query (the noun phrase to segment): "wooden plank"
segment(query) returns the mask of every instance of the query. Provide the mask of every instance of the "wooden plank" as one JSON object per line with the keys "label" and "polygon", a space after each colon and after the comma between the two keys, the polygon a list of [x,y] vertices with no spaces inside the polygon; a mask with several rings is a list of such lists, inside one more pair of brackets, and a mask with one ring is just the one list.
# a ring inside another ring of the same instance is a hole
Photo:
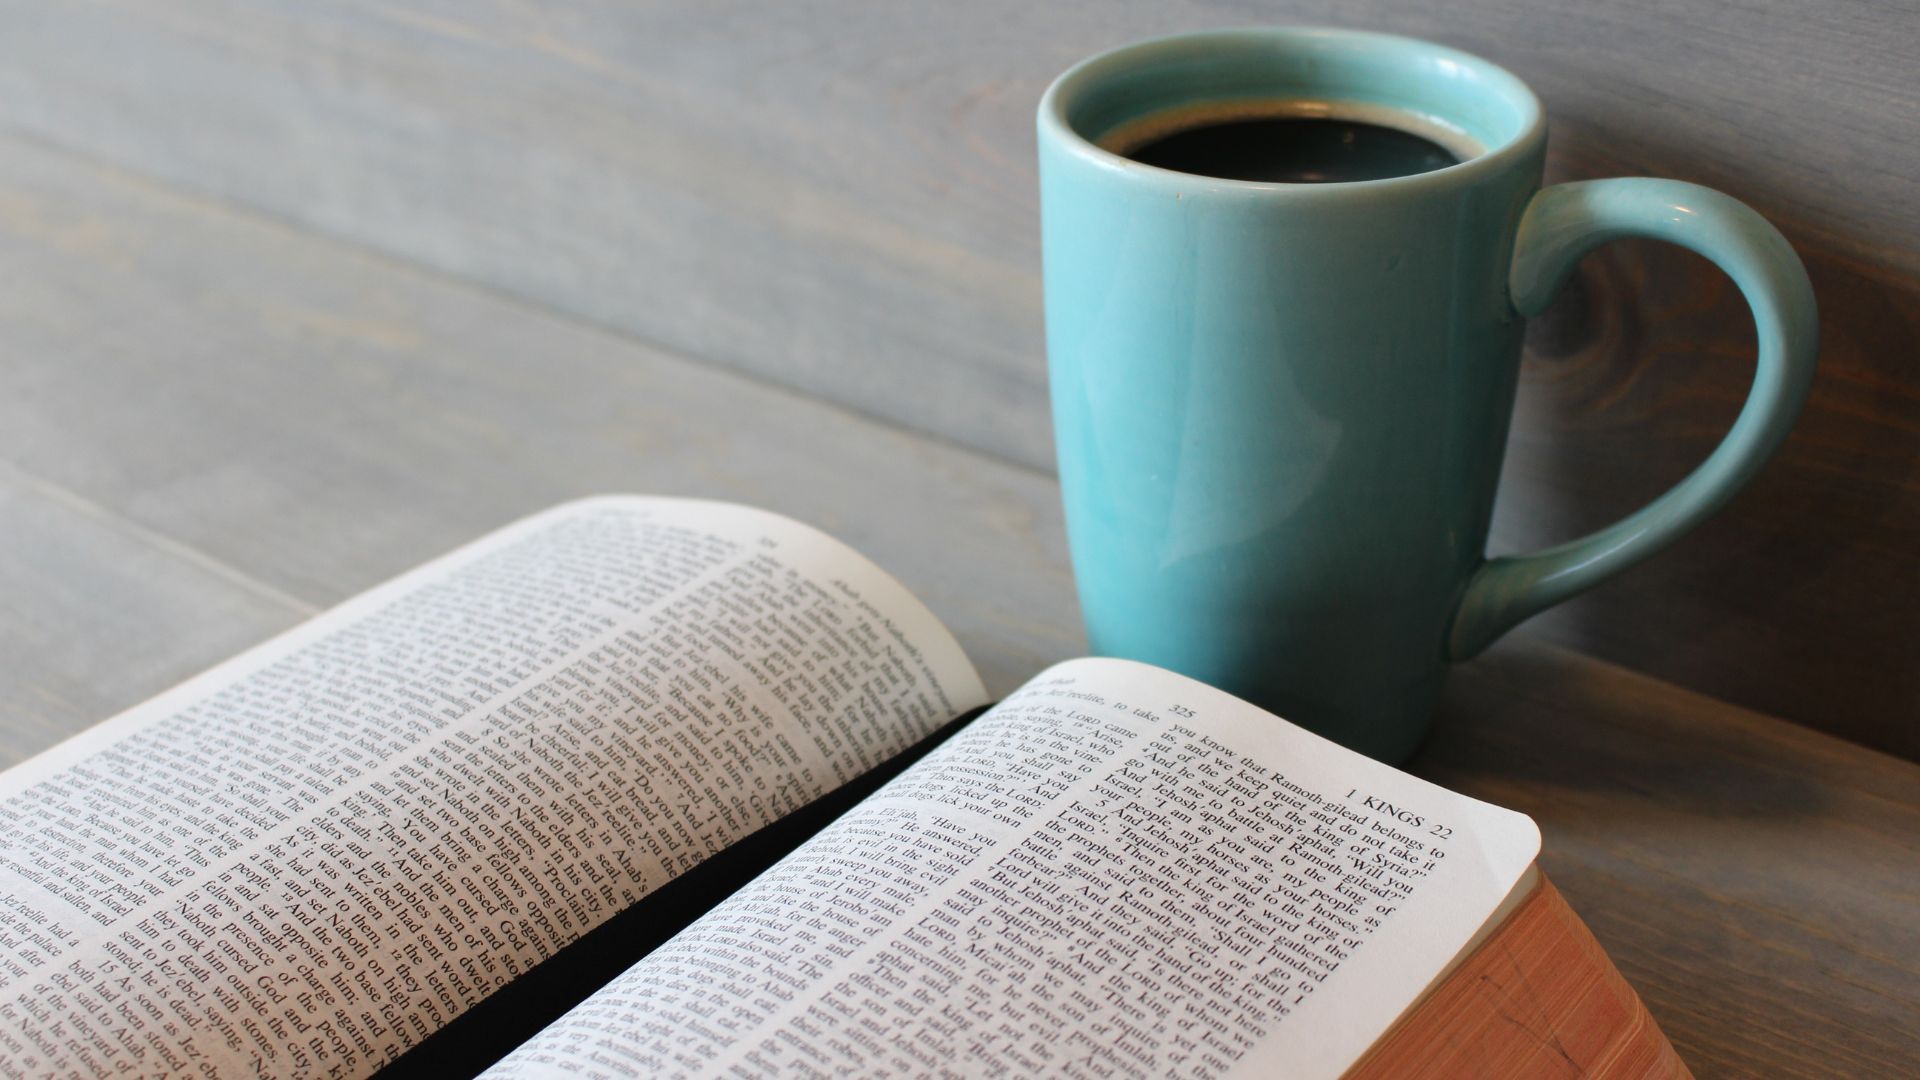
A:
{"label": "wooden plank", "polygon": [[[0,460],[137,537],[222,572],[177,603],[218,624],[219,642],[140,616],[140,589],[158,588],[135,552],[72,567],[58,550],[71,532],[5,549],[10,585],[56,592],[60,601],[0,607],[0,641],[45,640],[0,669],[0,701],[29,703],[7,721],[22,730],[70,730],[87,710],[100,717],[281,624],[288,614],[229,615],[220,598],[235,576],[318,604],[337,600],[525,511],[592,490],[647,490],[738,499],[811,519],[879,559],[949,621],[999,693],[1080,647],[1050,478],[633,343],[527,306],[27,145],[0,146],[0,354]],[[1546,869],[1634,984],[1684,1057],[1702,1074],[1899,1076],[1920,1053],[1920,930],[1912,924],[1920,768],[1521,638],[1459,670],[1442,726],[1416,767],[1442,782],[1535,814],[1546,832]],[[68,709],[30,697],[38,656],[58,653],[90,696]],[[135,641],[166,674],[111,677]]]}
{"label": "wooden plank", "polygon": [[[536,5],[98,0],[50,5],[0,2],[0,125],[522,296],[605,325],[1031,466],[1051,461],[1041,346],[1030,111],[1045,81],[1079,56],[1132,38],[1206,25],[1353,21],[1446,40],[1507,63],[1541,91],[1555,117],[1555,177],[1660,174],[1721,186],[1783,223],[1809,259],[1826,317],[1826,351],[1810,411],[1784,455],[1714,527],[1635,575],[1548,619],[1553,640],[1911,757],[1920,757],[1920,667],[1908,643],[1920,639],[1920,507],[1912,465],[1920,450],[1920,194],[1920,85],[1911,76],[1920,22],[1888,0],[1762,6],[1478,0],[1440,7],[1390,0],[1364,6],[1293,0],[1281,6],[1183,0],[1093,8],[995,2],[958,5],[632,5],[596,0]],[[1700,459],[1729,419],[1750,371],[1748,319],[1719,276],[1676,252],[1630,246],[1594,257],[1575,295],[1536,333],[1494,540],[1504,550],[1568,537],[1643,501]]]}
{"label": "wooden plank", "polygon": [[[1042,476],[659,351],[258,219],[248,219],[45,150],[18,144],[0,152],[0,280],[0,354],[0,456],[139,525],[310,602],[333,603],[513,518],[577,495],[624,490],[733,499],[789,514],[830,531],[872,556],[953,621],[995,692],[1003,694],[1031,674],[1034,654],[1065,656],[1081,648],[1054,489]],[[51,633],[91,634],[86,621]]]}
{"label": "wooden plank", "polygon": [[[1033,425],[1037,268],[1008,262],[940,209],[950,193],[972,202],[991,196],[922,175],[886,181],[894,197],[877,203],[865,188],[899,166],[903,147],[882,129],[889,102],[836,69],[869,61],[857,53],[814,64],[829,42],[785,37],[781,24],[814,21],[789,8],[737,13],[761,26],[743,37],[717,7],[637,12],[556,11],[554,31],[509,13],[348,6],[192,4],[159,7],[112,3],[0,11],[0,125],[553,304],[560,309],[930,430],[996,443],[1019,461],[1045,457],[1046,427]],[[1000,236],[1031,233],[1030,152],[1023,141],[1000,179],[1011,188]],[[601,55],[612,39],[638,50],[637,55]]]}
{"label": "wooden plank", "polygon": [[4,464],[0,466],[0,658],[0,767],[10,765],[109,714],[168,687],[311,613],[307,605],[117,518],[99,507]]}
{"label": "wooden plank", "polygon": [[1438,729],[1411,768],[1443,785],[1531,814],[1544,832],[1543,868],[1613,958],[1686,1062],[1699,1076],[1910,1077],[1920,1048],[1920,767],[1525,638],[1504,644],[1456,673]]}
{"label": "wooden plank", "polygon": [[[700,355],[724,360],[1036,465],[1049,459],[1040,410],[1031,110],[1047,80],[1083,54],[1149,34],[1247,21],[1337,22],[1353,17],[1347,4],[1294,0],[1281,8],[1177,0],[1073,11],[1013,3],[820,7],[765,4],[635,6],[604,0],[538,6],[436,4],[100,0],[57,8],[19,2],[0,52],[0,123],[526,295]],[[1492,55],[1535,83],[1558,118],[1561,140],[1614,166],[1715,183],[1794,223],[1804,240],[1913,274],[1920,271],[1920,151],[1910,147],[1920,96],[1909,69],[1920,26],[1885,0],[1864,0],[1730,18],[1708,3],[1614,7],[1487,0],[1444,8],[1392,0],[1368,11],[1374,25],[1438,38]]]}

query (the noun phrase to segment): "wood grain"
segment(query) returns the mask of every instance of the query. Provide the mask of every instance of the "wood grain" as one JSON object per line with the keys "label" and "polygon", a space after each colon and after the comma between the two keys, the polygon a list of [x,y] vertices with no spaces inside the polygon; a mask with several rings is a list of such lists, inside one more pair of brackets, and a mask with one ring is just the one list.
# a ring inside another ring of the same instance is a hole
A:
{"label": "wood grain", "polygon": [[755,3],[634,5],[598,0],[531,6],[380,0],[352,3],[96,0],[54,8],[14,0],[0,54],[0,125],[524,295],[700,356],[775,378],[1032,465],[1050,460],[1041,390],[1032,110],[1045,83],[1079,57],[1135,38],[1199,27],[1263,22],[1346,23],[1433,37],[1487,54],[1537,85],[1556,119],[1557,143],[1603,151],[1618,168],[1717,184],[1792,225],[1801,240],[1906,273],[1920,273],[1920,201],[1915,200],[1920,93],[1909,64],[1920,26],[1886,0],[1849,0],[1818,6],[1480,1],[1437,9],[1408,0],[1249,2],[1170,0],[1122,5],[935,4],[823,7]]}
{"label": "wood grain", "polygon": [[1552,883],[1544,879],[1503,925],[1388,1033],[1346,1076],[1344,1080],[1449,1080],[1472,1077],[1527,1077],[1536,1080],[1693,1080],[1648,1011]]}
{"label": "wood grain", "polygon": [[312,612],[310,607],[7,464],[0,461],[0,636],[0,765],[6,765],[216,663]]}
{"label": "wood grain", "polygon": [[[1822,310],[1822,352],[1810,402],[1780,455],[1730,507],[1664,555],[1539,620],[1535,628],[1552,640],[1705,692],[1912,758],[1920,758],[1920,548],[1920,291],[1920,279],[1904,280],[1862,261],[1802,247]],[[1530,328],[1530,356],[1509,448],[1492,542],[1495,552],[1538,548],[1605,525],[1650,500],[1704,460],[1739,413],[1753,372],[1754,335],[1744,303],[1729,281],[1698,256],[1649,243],[1615,244],[1588,258],[1558,305]],[[1605,175],[1619,162],[1563,160],[1563,175]]]}
{"label": "wood grain", "polygon": [[[1051,461],[1041,343],[1030,113],[1044,82],[1079,56],[1132,38],[1196,27],[1274,22],[1347,23],[1435,37],[1506,63],[1540,90],[1554,117],[1555,177],[1658,174],[1720,186],[1782,223],[1809,261],[1826,318],[1823,365],[1802,428],[1757,486],[1698,537],[1546,622],[1553,640],[1909,757],[1920,757],[1920,617],[1914,465],[1920,450],[1920,82],[1912,76],[1920,19],[1891,0],[1822,3],[1478,0],[1436,7],[1406,0],[1160,1],[1126,4],[632,5],[596,0],[537,5],[100,0],[58,5],[0,1],[0,127],[522,297],[603,326],[1032,467]],[[1505,549],[1569,537],[1643,501],[1699,461],[1730,417],[1751,366],[1747,317],[1719,276],[1680,253],[1629,246],[1598,254],[1535,336],[1494,539]]]}

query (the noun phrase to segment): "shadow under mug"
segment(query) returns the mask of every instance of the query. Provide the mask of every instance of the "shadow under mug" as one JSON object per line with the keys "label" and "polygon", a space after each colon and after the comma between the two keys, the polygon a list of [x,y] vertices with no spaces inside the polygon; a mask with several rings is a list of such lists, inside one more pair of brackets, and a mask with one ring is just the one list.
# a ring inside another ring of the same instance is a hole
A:
{"label": "shadow under mug", "polygon": [[[1093,651],[1157,664],[1212,683],[1376,758],[1399,761],[1424,737],[1449,662],[1471,657],[1512,626],[1649,556],[1707,517],[1749,480],[1786,435],[1806,396],[1817,349],[1816,307],[1804,269],[1780,233],[1743,204],[1697,184],[1618,178],[1540,188],[1547,126],[1538,99],[1518,78],[1486,61],[1437,44],[1373,33],[1282,28],[1198,33],[1135,44],[1087,60],[1061,76],[1044,95],[1038,117],[1047,347],[1060,474],[1076,581]],[[1590,536],[1533,554],[1486,559],[1485,544],[1517,381],[1524,317],[1540,312],[1587,250],[1624,236],[1660,238],[1705,255],[1733,278],[1751,305],[1760,340],[1755,382],[1733,429],[1699,469],[1638,512]],[[1304,115],[1395,116],[1466,149],[1459,163],[1430,172],[1355,182],[1293,185],[1221,179],[1143,165],[1110,150],[1112,133],[1234,102],[1283,102]]]}

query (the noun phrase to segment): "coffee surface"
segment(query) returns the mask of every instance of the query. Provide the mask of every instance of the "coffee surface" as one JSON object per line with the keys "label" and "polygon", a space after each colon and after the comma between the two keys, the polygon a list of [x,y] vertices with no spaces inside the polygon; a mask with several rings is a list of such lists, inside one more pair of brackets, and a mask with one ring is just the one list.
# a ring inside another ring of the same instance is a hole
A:
{"label": "coffee surface", "polygon": [[1205,123],[1164,135],[1124,154],[1144,164],[1199,175],[1246,181],[1296,183],[1326,183],[1374,180],[1423,173],[1459,163],[1458,156],[1428,139],[1394,128],[1357,121],[1327,118],[1267,117]]}

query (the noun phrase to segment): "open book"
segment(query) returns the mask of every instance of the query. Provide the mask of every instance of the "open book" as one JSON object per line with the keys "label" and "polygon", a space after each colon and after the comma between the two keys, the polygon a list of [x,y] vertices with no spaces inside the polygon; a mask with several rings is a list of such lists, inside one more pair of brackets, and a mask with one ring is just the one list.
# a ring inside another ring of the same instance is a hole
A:
{"label": "open book", "polygon": [[[393,1063],[435,1076],[530,1013],[553,1020],[491,1068],[495,1077],[729,1075],[1183,1076],[1684,1075],[1656,1026],[1534,865],[1540,839],[1532,822],[1365,759],[1202,684],[1136,663],[1085,658],[1045,671],[876,789],[870,777],[988,699],[953,637],[906,590],[856,553],[810,528],[746,507],[685,500],[604,497],[568,504],[508,527],[373,591],[0,775],[0,1074],[363,1077]],[[605,953],[607,926],[634,919],[685,927],[612,978],[556,983],[556,954]],[[824,805],[846,813],[810,824],[719,896],[687,897],[682,886]],[[868,795],[831,803],[867,778]]]}

